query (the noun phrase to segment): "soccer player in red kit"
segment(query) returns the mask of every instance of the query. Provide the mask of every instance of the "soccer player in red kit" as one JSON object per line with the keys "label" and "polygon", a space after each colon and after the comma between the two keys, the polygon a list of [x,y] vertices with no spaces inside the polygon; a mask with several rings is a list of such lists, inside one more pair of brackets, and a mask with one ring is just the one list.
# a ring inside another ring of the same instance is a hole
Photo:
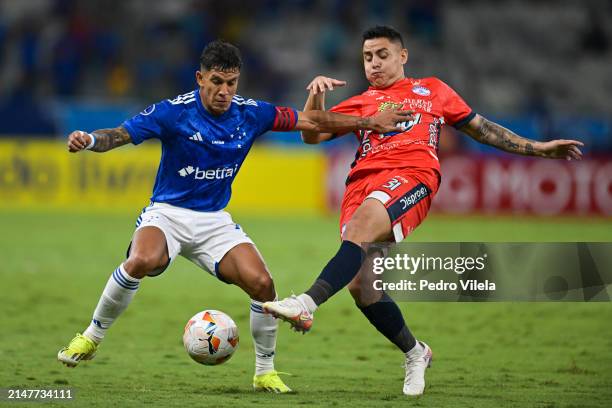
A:
{"label": "soccer player in red kit", "polygon": [[[425,370],[431,362],[432,351],[425,343],[416,340],[406,325],[398,307],[388,295],[360,283],[358,272],[366,256],[360,244],[370,242],[400,242],[418,226],[426,216],[441,181],[440,166],[437,153],[440,133],[442,125],[450,125],[466,133],[476,140],[515,154],[572,160],[581,159],[580,142],[571,140],[557,140],[542,142],[526,139],[475,113],[453,89],[439,79],[432,77],[418,79],[405,77],[403,67],[408,58],[408,52],[399,33],[391,27],[378,26],[364,32],[362,52],[366,77],[371,85],[364,93],[350,98],[330,109],[335,112],[359,116],[369,116],[381,111],[400,107],[414,112],[410,120],[399,125],[397,131],[383,134],[367,131],[356,132],[360,144],[349,174],[342,204],[340,222],[342,243],[337,253],[329,262],[309,290],[298,296],[294,296],[275,302],[264,302],[264,310],[290,323],[297,330],[307,332],[312,325],[314,310],[346,285],[360,310],[377,329],[405,353],[406,369],[403,391],[405,395],[421,395],[425,387]],[[310,93],[304,110],[324,109],[324,92],[347,83],[318,75],[308,86]],[[302,138],[307,143],[319,143],[340,135],[302,131]]]}

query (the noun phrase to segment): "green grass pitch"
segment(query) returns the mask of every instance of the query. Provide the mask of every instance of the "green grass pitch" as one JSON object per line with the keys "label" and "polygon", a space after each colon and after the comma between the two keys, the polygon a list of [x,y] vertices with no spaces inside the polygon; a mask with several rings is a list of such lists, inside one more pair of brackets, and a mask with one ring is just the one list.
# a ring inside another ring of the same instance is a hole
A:
{"label": "green grass pitch", "polygon": [[[220,283],[182,258],[160,277],[145,280],[130,307],[110,330],[95,359],[71,370],[56,362],[56,351],[87,325],[104,284],[124,254],[137,214],[73,214],[54,212],[1,211],[0,234],[2,304],[0,340],[0,388],[74,387],[76,402],[48,404],[44,406],[140,407],[146,404],[157,406],[228,406],[473,407],[561,407],[612,406],[612,303],[404,303],[400,305],[413,332],[431,345],[435,356],[433,368],[428,370],[426,395],[416,399],[405,398],[401,392],[404,371],[402,355],[370,326],[354,306],[348,293],[344,291],[318,311],[313,331],[304,336],[291,332],[285,323],[279,329],[276,369],[293,374],[283,378],[297,393],[290,395],[255,394],[250,390],[254,356],[248,325],[249,300],[238,288]],[[303,291],[338,247],[336,217],[263,218],[244,215],[235,216],[259,247],[273,273],[280,296]],[[432,215],[410,239],[428,241],[612,241],[612,219],[602,219],[446,217]],[[234,317],[241,331],[241,343],[235,356],[223,366],[205,367],[192,362],[184,352],[181,340],[183,325],[195,312],[208,308],[220,309]]]}

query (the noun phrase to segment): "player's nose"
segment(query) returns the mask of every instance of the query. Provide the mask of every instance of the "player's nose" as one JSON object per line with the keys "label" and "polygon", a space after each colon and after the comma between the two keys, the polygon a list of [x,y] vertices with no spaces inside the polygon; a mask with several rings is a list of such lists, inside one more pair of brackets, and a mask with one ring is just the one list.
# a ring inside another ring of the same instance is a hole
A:
{"label": "player's nose", "polygon": [[219,90],[219,94],[224,96],[229,94],[229,86],[228,88],[227,84],[222,84]]}

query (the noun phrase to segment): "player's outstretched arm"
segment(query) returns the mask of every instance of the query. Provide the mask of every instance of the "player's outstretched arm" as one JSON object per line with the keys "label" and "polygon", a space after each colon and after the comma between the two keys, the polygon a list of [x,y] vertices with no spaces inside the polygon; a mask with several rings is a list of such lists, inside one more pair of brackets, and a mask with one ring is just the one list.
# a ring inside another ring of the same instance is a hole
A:
{"label": "player's outstretched arm", "polygon": [[67,145],[70,152],[75,153],[86,149],[98,152],[104,152],[131,142],[131,137],[124,127],[120,126],[121,127],[106,129],[100,129],[90,133],[79,131],[72,132],[68,137]]}
{"label": "player's outstretched arm", "polygon": [[477,114],[473,119],[460,129],[478,142],[493,146],[507,152],[530,156],[535,156],[547,158],[573,160],[581,160],[582,153],[579,147],[584,143],[574,140],[566,140],[562,139],[545,142],[541,142],[522,137],[498,124],[491,121]]}
{"label": "player's outstretched arm", "polygon": [[[309,84],[306,88],[309,92],[303,111],[320,110],[325,111],[325,93],[327,89],[331,91],[336,87],[341,87],[346,85],[346,81],[343,81],[323,76],[316,76]],[[302,131],[301,134],[302,140],[307,144],[317,144],[329,140],[334,137],[334,134],[327,132],[321,133],[313,131]]]}
{"label": "player's outstretched arm", "polygon": [[385,133],[397,131],[397,123],[410,120],[413,112],[395,109],[382,112],[370,117],[363,117],[353,116],[317,110],[305,112],[298,112],[298,118],[295,129],[302,131],[308,131],[321,133],[328,132],[341,134],[359,130],[370,130],[379,133]]}

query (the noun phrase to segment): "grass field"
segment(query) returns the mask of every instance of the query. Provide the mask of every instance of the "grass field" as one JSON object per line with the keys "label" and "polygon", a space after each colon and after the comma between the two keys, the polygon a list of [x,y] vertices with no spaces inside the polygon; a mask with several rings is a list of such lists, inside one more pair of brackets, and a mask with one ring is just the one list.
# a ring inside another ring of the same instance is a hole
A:
{"label": "grass field", "polygon": [[[111,329],[95,360],[69,370],[55,360],[56,351],[87,325],[102,288],[124,253],[137,214],[75,214],[49,212],[1,211],[0,276],[3,288],[0,341],[0,388],[74,387],[77,401],[62,405],[99,407],[182,406],[243,406],[458,407],[532,406],[539,407],[612,406],[612,304],[604,303],[406,303],[400,305],[414,333],[429,343],[437,357],[428,373],[426,395],[417,399],[406,399],[401,392],[404,371],[402,355],[371,327],[354,306],[348,293],[341,293],[318,312],[313,332],[305,336],[296,335],[285,324],[280,327],[276,363],[279,370],[293,373],[285,381],[298,392],[292,395],[255,394],[251,390],[253,350],[248,327],[248,300],[239,289],[222,284],[181,258],[161,277],[145,280],[130,307]],[[303,290],[337,248],[336,218],[271,218],[235,216],[257,243],[273,273],[280,296]],[[431,216],[411,239],[426,241],[612,241],[612,220],[594,219],[451,218]],[[216,367],[203,367],[189,360],[181,344],[182,328],[189,317],[206,307],[224,310],[235,319],[242,333],[238,351],[229,363]]]}

